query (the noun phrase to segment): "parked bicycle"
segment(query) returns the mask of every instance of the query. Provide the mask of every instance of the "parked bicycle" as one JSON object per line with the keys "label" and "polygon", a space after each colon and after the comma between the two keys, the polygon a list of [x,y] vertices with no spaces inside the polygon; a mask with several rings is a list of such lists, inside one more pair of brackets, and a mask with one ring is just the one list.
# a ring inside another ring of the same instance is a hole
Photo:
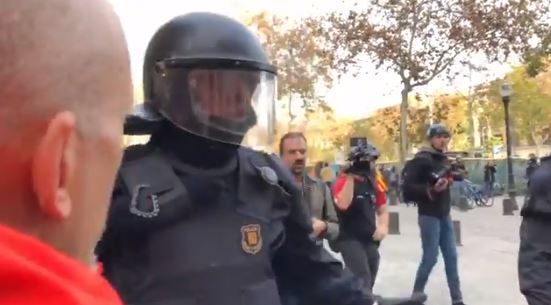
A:
{"label": "parked bicycle", "polygon": [[489,207],[493,206],[494,202],[491,192],[484,191],[483,188],[475,184],[468,180],[465,180],[466,183],[465,188],[465,195],[468,201],[473,205],[480,207]]}

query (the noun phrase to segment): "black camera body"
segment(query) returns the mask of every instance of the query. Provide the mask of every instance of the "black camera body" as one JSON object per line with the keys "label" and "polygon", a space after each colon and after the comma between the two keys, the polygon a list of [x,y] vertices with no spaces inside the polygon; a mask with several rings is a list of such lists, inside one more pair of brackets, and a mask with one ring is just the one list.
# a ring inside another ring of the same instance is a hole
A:
{"label": "black camera body", "polygon": [[447,167],[445,167],[440,170],[436,172],[430,172],[429,175],[429,182],[431,185],[435,185],[438,181],[439,180],[443,178],[448,178],[451,172],[451,168]]}
{"label": "black camera body", "polygon": [[350,167],[345,170],[345,173],[348,173],[366,176],[370,174],[371,170],[371,162],[373,162],[378,158],[380,154],[374,146],[367,142],[367,139],[364,137],[356,137],[350,139],[350,143],[351,149],[348,156],[348,161],[350,161]]}

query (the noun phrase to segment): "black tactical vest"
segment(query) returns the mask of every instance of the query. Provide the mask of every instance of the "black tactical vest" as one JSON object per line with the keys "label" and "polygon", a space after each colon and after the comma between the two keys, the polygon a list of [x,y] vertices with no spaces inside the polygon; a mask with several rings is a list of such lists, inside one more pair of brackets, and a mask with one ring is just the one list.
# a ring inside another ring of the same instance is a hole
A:
{"label": "black tactical vest", "polygon": [[[283,235],[282,216],[273,207],[279,196],[285,196],[285,190],[279,186],[277,176],[268,156],[249,150],[240,150],[238,170],[236,174],[238,192],[223,189],[215,202],[193,202],[190,195],[194,191],[186,181],[176,173],[170,160],[156,149],[146,156],[129,162],[123,162],[121,169],[122,180],[132,196],[128,205],[133,216],[160,223],[153,231],[135,232],[125,232],[126,236],[118,239],[117,253],[109,264],[106,276],[128,305],[281,305],[271,265],[273,251],[281,241]],[[148,210],[142,206],[153,206]]]}
{"label": "black tactical vest", "polygon": [[371,241],[376,228],[376,206],[375,208],[376,192],[375,185],[371,179],[367,177],[365,181],[354,181],[354,190],[352,202],[348,210],[345,211],[337,210],[340,226],[340,239],[347,238],[351,238],[367,242]]}

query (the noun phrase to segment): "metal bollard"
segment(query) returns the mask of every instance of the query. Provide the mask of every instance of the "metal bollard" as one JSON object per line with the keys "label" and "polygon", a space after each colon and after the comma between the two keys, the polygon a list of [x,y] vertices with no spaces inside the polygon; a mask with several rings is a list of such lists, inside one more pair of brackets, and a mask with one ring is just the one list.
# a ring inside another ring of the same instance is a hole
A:
{"label": "metal bollard", "polygon": [[471,209],[471,208],[467,199],[465,196],[460,196],[458,202],[458,207],[460,211],[467,211]]}
{"label": "metal bollard", "polygon": [[514,215],[514,202],[509,198],[504,198],[503,201],[503,215]]}
{"label": "metal bollard", "polygon": [[389,212],[389,234],[392,235],[398,235],[400,234],[399,221],[399,213],[397,212]]}
{"label": "metal bollard", "polygon": [[453,221],[453,226],[455,238],[456,244],[458,246],[463,246],[461,238],[461,225],[460,221],[454,220]]}
{"label": "metal bollard", "polygon": [[396,206],[398,204],[396,192],[393,190],[392,189],[389,193],[389,205],[392,206]]}

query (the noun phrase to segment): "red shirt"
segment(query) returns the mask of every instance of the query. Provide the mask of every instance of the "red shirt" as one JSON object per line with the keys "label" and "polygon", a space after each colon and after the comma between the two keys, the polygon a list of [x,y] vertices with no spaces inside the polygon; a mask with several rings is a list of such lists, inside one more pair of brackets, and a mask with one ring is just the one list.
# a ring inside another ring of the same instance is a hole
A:
{"label": "red shirt", "polygon": [[103,278],[94,270],[68,257],[49,246],[32,237],[0,225],[0,304],[7,305],[123,305],[117,294]]}
{"label": "red shirt", "polygon": [[[375,182],[375,186],[376,196],[375,203],[376,207],[378,207],[386,205],[387,200],[385,192],[381,190],[381,188]],[[335,182],[333,188],[333,192],[335,199],[336,202],[337,200],[337,196],[342,190],[346,181],[346,176],[344,175],[340,175]]]}

